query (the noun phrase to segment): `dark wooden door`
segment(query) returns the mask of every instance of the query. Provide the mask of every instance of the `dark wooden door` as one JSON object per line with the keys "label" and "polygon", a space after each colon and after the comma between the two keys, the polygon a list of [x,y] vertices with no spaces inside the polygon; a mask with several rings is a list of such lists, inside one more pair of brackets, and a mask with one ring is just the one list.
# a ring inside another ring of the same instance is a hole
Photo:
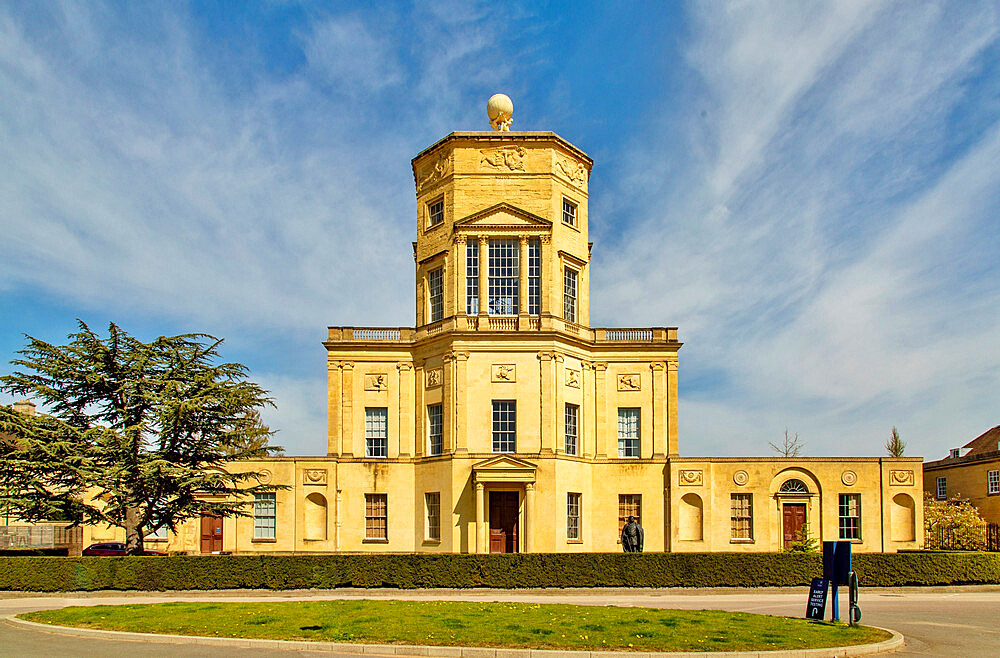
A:
{"label": "dark wooden door", "polygon": [[201,517],[201,554],[207,554],[221,552],[223,547],[223,520],[221,516],[216,515],[206,512],[202,512]]}
{"label": "dark wooden door", "polygon": [[799,534],[806,521],[806,504],[784,504],[782,508],[784,548],[788,548],[799,538]]}
{"label": "dark wooden door", "polygon": [[489,496],[490,504],[489,524],[490,532],[490,553],[512,553],[518,551],[518,512],[519,496],[518,492],[490,492]]}

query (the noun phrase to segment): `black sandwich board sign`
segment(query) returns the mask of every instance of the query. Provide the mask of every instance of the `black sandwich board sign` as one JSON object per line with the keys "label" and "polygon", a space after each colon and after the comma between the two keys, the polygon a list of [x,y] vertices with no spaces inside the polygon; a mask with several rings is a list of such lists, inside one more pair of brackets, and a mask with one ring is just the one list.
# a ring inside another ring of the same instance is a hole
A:
{"label": "black sandwich board sign", "polygon": [[825,616],[825,612],[829,582],[826,578],[812,578],[806,614],[806,618],[822,621]]}

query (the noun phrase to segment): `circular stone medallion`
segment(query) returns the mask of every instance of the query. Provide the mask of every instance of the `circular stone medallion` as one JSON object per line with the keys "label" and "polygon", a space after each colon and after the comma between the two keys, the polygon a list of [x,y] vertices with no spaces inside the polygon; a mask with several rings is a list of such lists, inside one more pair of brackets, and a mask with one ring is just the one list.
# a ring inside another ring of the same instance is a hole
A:
{"label": "circular stone medallion", "polygon": [[749,480],[749,477],[747,472],[743,470],[739,470],[733,474],[733,480],[735,484],[742,486],[747,484]]}
{"label": "circular stone medallion", "polygon": [[842,482],[847,486],[853,486],[857,480],[857,476],[855,472],[850,470],[848,470],[842,473]]}
{"label": "circular stone medallion", "polygon": [[259,484],[269,484],[272,479],[272,472],[266,469],[262,469],[259,473],[257,477]]}

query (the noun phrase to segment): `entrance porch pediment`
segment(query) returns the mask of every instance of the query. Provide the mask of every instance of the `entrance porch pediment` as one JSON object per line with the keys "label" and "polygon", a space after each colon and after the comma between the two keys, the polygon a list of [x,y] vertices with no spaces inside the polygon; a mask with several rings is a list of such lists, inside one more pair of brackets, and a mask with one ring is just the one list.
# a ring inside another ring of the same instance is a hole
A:
{"label": "entrance porch pediment", "polygon": [[533,483],[535,479],[536,464],[508,455],[499,455],[473,465],[474,482],[481,483],[513,482],[524,483]]}

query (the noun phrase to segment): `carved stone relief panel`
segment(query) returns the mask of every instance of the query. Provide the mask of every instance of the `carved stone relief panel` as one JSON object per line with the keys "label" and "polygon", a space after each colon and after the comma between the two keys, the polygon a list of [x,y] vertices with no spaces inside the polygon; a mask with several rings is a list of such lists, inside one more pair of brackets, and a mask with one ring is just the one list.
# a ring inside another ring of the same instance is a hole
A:
{"label": "carved stone relief panel", "polygon": [[518,144],[514,146],[504,147],[480,150],[481,157],[480,161],[480,165],[486,165],[493,169],[506,169],[509,171],[525,171],[524,162],[524,158],[526,154],[526,149]]}
{"label": "carved stone relief panel", "polygon": [[516,372],[514,364],[492,364],[491,381],[494,382],[516,382]]}
{"label": "carved stone relief panel", "polygon": [[369,391],[388,391],[388,375],[381,373],[370,373],[365,375],[364,384],[364,390]]}
{"label": "carved stone relief panel", "polygon": [[444,178],[452,173],[452,165],[449,153],[442,153],[433,163],[426,165],[418,172],[416,184],[418,193],[426,189],[431,187]]}
{"label": "carved stone relief panel", "polygon": [[556,171],[566,178],[573,184],[581,189],[585,189],[588,177],[586,167],[581,163],[575,163],[569,159],[561,158],[557,158],[555,165]]}
{"label": "carved stone relief panel", "polygon": [[686,486],[702,486],[703,482],[703,470],[679,470],[679,485]]}
{"label": "carved stone relief panel", "polygon": [[638,374],[622,374],[618,376],[618,391],[637,391],[641,390],[641,376]]}
{"label": "carved stone relief panel", "polygon": [[441,368],[426,370],[426,388],[433,388],[441,386],[442,384],[443,373]]}
{"label": "carved stone relief panel", "polygon": [[303,473],[303,485],[327,485],[327,469],[305,469]]}
{"label": "carved stone relief panel", "polygon": [[914,483],[914,472],[911,470],[890,470],[890,486],[912,486]]}
{"label": "carved stone relief panel", "polygon": [[580,376],[580,371],[576,370],[568,369],[565,372],[565,382],[566,386],[573,388],[580,388],[580,383],[581,381]]}

